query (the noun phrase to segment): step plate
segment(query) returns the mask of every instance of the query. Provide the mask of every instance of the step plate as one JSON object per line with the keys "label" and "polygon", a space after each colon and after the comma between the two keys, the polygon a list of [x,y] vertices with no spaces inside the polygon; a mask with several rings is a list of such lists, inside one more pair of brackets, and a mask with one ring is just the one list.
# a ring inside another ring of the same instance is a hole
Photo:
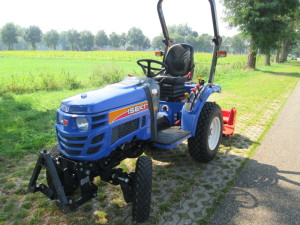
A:
{"label": "step plate", "polygon": [[191,135],[191,132],[182,130],[181,127],[171,127],[166,129],[165,129],[158,132],[156,143],[163,145],[170,145],[179,141]]}

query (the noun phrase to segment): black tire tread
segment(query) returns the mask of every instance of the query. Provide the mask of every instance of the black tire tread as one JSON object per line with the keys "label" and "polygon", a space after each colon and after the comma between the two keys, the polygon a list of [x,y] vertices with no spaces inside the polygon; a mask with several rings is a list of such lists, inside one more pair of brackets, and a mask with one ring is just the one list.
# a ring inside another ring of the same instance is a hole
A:
{"label": "black tire tread", "polygon": [[[215,154],[209,154],[207,148],[207,130],[209,129],[210,123],[210,122],[215,111],[219,111],[221,114],[221,109],[217,103],[213,102],[206,102],[203,107],[198,120],[197,125],[195,136],[188,139],[188,149],[191,156],[195,161],[202,162],[206,163],[211,161],[215,156]],[[222,133],[223,125],[223,118],[221,115],[221,131]],[[220,137],[219,143],[217,146],[218,149],[222,136],[221,134]]]}
{"label": "black tire tread", "polygon": [[132,215],[134,220],[139,223],[145,222],[148,218],[150,213],[151,200],[152,182],[152,161],[150,157],[144,156],[140,156],[142,157],[139,157],[136,164],[136,168],[134,181],[133,188],[133,198]]}

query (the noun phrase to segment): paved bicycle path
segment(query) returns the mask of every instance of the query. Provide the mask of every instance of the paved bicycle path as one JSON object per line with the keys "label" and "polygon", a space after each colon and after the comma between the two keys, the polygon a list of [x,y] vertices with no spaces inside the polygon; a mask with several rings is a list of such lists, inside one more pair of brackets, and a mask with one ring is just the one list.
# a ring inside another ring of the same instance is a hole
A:
{"label": "paved bicycle path", "polygon": [[226,198],[219,208],[210,222],[211,225],[222,224],[241,224],[246,225],[251,224],[278,225],[284,224],[293,225],[300,224],[300,83],[299,81],[292,95],[291,95],[260,146],[258,148],[254,156],[249,162],[238,178],[233,187],[229,192]]}

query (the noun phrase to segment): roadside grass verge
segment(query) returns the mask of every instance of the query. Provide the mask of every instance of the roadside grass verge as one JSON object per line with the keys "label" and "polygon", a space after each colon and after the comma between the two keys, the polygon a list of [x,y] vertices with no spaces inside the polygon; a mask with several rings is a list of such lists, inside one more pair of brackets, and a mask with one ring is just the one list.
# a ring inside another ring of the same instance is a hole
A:
{"label": "roadside grass verge", "polygon": [[[99,186],[98,197],[80,208],[77,212],[63,212],[58,209],[54,202],[48,200],[41,194],[28,194],[26,189],[39,151],[44,148],[49,149],[56,143],[54,130],[55,112],[62,99],[87,90],[88,88],[84,89],[30,93],[18,95],[13,93],[5,94],[0,97],[0,203],[0,223],[25,224],[52,224],[56,223],[77,224],[124,224],[124,220],[130,224],[127,216],[131,214],[130,209],[124,201],[120,188],[95,180]],[[223,87],[223,94],[214,96],[210,100],[216,100],[224,108],[236,107],[238,111],[238,125],[236,134],[232,139],[224,141],[215,163],[223,159],[227,153],[239,150],[236,154],[244,158],[250,157],[255,148],[261,140],[258,135],[247,133],[248,130],[253,132],[252,126],[257,126],[261,129],[267,130],[278,111],[272,111],[274,101],[278,105],[282,105],[299,80],[298,63],[294,62],[267,67],[260,67],[260,71],[236,71],[216,80]],[[206,223],[225,194],[226,189],[221,193],[215,193],[209,180],[203,180],[204,174],[208,173],[207,168],[210,164],[200,164],[193,161],[188,154],[186,145],[182,144],[176,148],[169,151],[149,150],[145,153],[152,157],[154,164],[153,189],[153,201],[151,217],[148,224],[156,224],[163,218],[166,222],[169,218],[168,213],[180,206],[185,199],[190,199],[189,192],[203,183],[205,191],[203,195],[210,195],[217,199],[213,205],[208,201],[201,202],[207,207],[207,214],[198,216],[203,219],[199,222]],[[128,160],[120,165],[129,171],[134,168],[134,160]],[[222,165],[224,170],[232,168],[231,164]],[[271,112],[271,117],[267,117],[264,122],[261,117]],[[190,207],[195,207],[192,201]],[[187,215],[181,214],[183,218]]]}

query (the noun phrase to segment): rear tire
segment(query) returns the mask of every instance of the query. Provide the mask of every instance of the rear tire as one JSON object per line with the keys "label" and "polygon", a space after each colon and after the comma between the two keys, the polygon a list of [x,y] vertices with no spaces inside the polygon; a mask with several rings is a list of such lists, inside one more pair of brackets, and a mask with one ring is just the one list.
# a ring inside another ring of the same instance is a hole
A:
{"label": "rear tire", "polygon": [[216,103],[212,102],[206,102],[204,105],[202,110],[198,119],[195,136],[188,139],[188,146],[189,152],[192,158],[197,161],[206,163],[211,161],[215,156],[217,152],[222,138],[223,124],[223,118],[221,108]]}
{"label": "rear tire", "polygon": [[150,213],[151,198],[152,182],[152,162],[151,158],[145,156],[141,156],[137,160],[133,186],[133,200],[132,215],[134,220],[139,223],[145,222],[148,218]]}

